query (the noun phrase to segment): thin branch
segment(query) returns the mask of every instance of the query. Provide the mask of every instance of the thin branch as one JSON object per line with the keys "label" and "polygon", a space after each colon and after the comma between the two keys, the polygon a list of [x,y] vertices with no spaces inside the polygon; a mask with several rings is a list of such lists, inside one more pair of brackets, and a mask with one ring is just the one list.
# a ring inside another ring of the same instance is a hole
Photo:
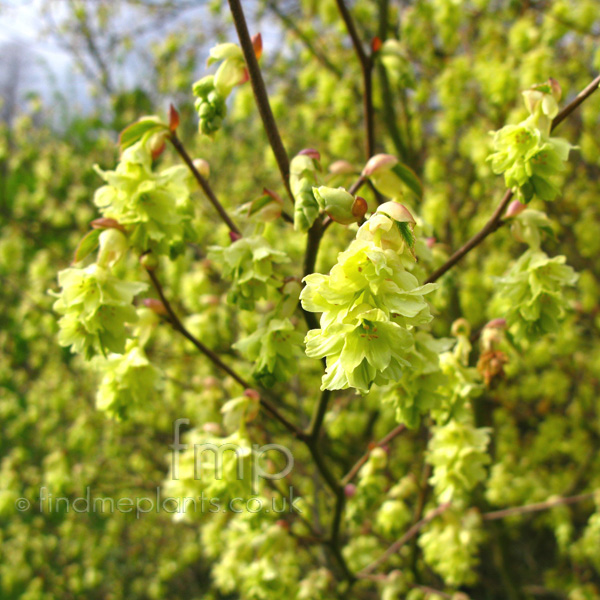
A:
{"label": "thin branch", "polygon": [[278,165],[282,180],[290,198],[294,202],[289,183],[289,159],[281,138],[269,101],[268,95],[249,32],[240,0],[229,0],[229,5],[240,43],[245,59],[255,99],[269,142]]}
{"label": "thin branch", "polygon": [[506,518],[510,516],[542,511],[558,506],[575,504],[595,497],[600,491],[598,490],[593,492],[567,497],[563,497],[553,498],[546,501],[517,507],[513,507],[482,514],[482,519],[488,521]]}
{"label": "thin branch", "polygon": [[[206,346],[192,334],[187,329],[176,314],[172,306],[167,298],[154,270],[146,270],[162,302],[169,317],[172,327],[186,338],[203,354],[220,369],[229,375],[241,386],[246,389],[251,389],[253,386],[225,363],[221,359],[215,352]],[[267,411],[289,431],[300,439],[305,439],[304,433],[300,430],[283,415],[270,400],[264,397],[265,390],[260,390],[260,403]]]}
{"label": "thin branch", "polygon": [[327,409],[329,400],[331,395],[330,390],[326,389],[322,391],[322,392],[314,412],[311,423],[308,429],[307,433],[309,440],[317,441],[319,437],[320,432]]}
{"label": "thin branch", "polygon": [[[498,206],[489,220],[479,232],[474,236],[462,247],[458,250],[440,267],[427,278],[426,283],[434,282],[449,270],[474,248],[480,244],[485,238],[503,225],[502,215],[513,196],[512,190],[507,190]],[[589,97],[597,90],[600,85],[600,76],[598,76],[567,105],[554,119],[552,123],[551,130],[555,128],[573,112]]]}
{"label": "thin branch", "polygon": [[372,56],[367,54],[364,49],[356,28],[353,18],[345,4],[344,0],[336,0],[339,12],[345,24],[353,46],[360,63],[363,81],[363,109],[365,132],[365,152],[367,161],[374,153],[375,138],[374,129],[374,118],[372,86],[372,81],[373,61]]}
{"label": "thin branch", "polygon": [[231,219],[217,198],[210,185],[206,179],[201,174],[195,166],[187,151],[175,132],[172,132],[168,138],[171,143],[188,167],[201,188],[222,219],[227,225],[231,231],[240,236],[242,235],[240,230]]}
{"label": "thin branch", "polygon": [[363,455],[353,466],[347,474],[341,480],[342,485],[344,486],[351,482],[358,473],[362,467],[368,460],[373,449],[377,447],[381,447],[386,445],[399,435],[406,430],[405,425],[399,425],[390,432],[383,438],[371,446],[369,448]]}
{"label": "thin branch", "polygon": [[397,553],[402,546],[416,536],[420,530],[434,519],[439,516],[451,506],[451,503],[447,502],[430,511],[425,517],[416,523],[398,540],[387,549],[381,556],[366,567],[357,575],[358,579],[370,574],[383,564],[393,555]]}

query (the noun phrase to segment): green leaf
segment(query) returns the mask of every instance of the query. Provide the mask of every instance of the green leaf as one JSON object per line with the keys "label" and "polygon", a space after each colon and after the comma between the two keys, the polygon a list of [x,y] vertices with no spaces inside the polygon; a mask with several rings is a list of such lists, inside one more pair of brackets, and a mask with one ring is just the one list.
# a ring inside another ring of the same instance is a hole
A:
{"label": "green leaf", "polygon": [[414,253],[415,237],[413,231],[413,223],[395,221],[397,227],[402,237],[414,258],[416,259],[415,252]]}
{"label": "green leaf", "polygon": [[75,263],[79,263],[98,247],[99,243],[99,237],[103,230],[95,229],[86,234],[79,243],[76,250],[73,262]]}
{"label": "green leaf", "polygon": [[123,150],[131,146],[139,141],[146,135],[151,133],[155,133],[160,131],[169,130],[168,124],[163,123],[158,117],[152,116],[150,117],[144,117],[125,128],[121,133],[119,137],[119,145],[122,151]]}
{"label": "green leaf", "polygon": [[404,164],[398,163],[392,167],[392,170],[414,194],[420,199],[423,197],[423,188],[420,180],[413,170]]}

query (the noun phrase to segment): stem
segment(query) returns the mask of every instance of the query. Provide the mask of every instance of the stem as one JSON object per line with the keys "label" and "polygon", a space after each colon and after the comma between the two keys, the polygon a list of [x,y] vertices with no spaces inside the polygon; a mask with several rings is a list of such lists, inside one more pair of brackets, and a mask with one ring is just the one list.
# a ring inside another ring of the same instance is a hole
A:
{"label": "stem", "polygon": [[[203,354],[220,369],[227,373],[241,386],[245,389],[252,389],[252,385],[225,363],[222,360],[215,352],[206,346],[192,334],[186,328],[176,314],[165,294],[161,284],[153,270],[146,270],[166,310],[173,328],[185,337]],[[278,421],[289,431],[300,439],[305,439],[304,433],[300,430],[283,415],[279,411],[271,401],[263,396],[266,391],[261,389],[260,401],[261,405]]]}
{"label": "stem", "polygon": [[249,32],[240,0],[228,0],[233,19],[245,60],[256,103],[271,147],[280,171],[281,178],[293,204],[294,201],[289,184],[289,159],[277,127],[270,105],[268,95]]}
{"label": "stem", "polygon": [[356,576],[361,578],[371,573],[384,563],[386,562],[388,558],[397,553],[400,548],[407,542],[417,535],[420,530],[435,518],[447,510],[452,504],[447,502],[430,511],[425,517],[416,523],[398,540],[387,549],[381,556],[366,567]]}
{"label": "stem", "polygon": [[307,433],[308,439],[316,443],[318,439],[322,425],[327,409],[329,400],[331,395],[329,390],[325,388],[322,392],[316,408],[313,415],[312,420]]}
{"label": "stem", "polygon": [[374,115],[372,93],[372,77],[373,63],[372,56],[367,54],[364,49],[356,28],[353,18],[343,0],[336,0],[339,12],[345,24],[353,46],[360,63],[362,73],[364,93],[363,96],[363,107],[365,134],[365,152],[367,161],[374,153],[375,138],[374,129]]}
{"label": "stem", "polygon": [[550,499],[543,502],[526,505],[518,507],[512,507],[496,511],[481,514],[483,520],[490,521],[500,519],[519,514],[524,514],[546,510],[550,509],[557,506],[574,504],[586,500],[594,498],[598,494],[600,490],[592,492],[568,497],[562,497]]}
{"label": "stem", "polygon": [[351,482],[358,473],[363,465],[367,462],[373,449],[377,447],[385,446],[406,429],[405,425],[400,425],[395,428],[379,441],[371,446],[369,448],[363,455],[353,466],[347,474],[341,480],[342,485],[344,486]]}
{"label": "stem", "polygon": [[[485,226],[462,247],[458,250],[439,268],[430,275],[424,283],[434,282],[442,276],[464,257],[468,253],[477,246],[489,235],[501,227],[503,223],[501,219],[503,213],[513,196],[512,190],[507,190],[498,206]],[[567,105],[552,121],[551,130],[552,131],[589,97],[597,90],[600,85],[600,76],[598,76]]]}
{"label": "stem", "polygon": [[171,132],[168,138],[171,143],[188,167],[201,188],[230,230],[240,236],[242,235],[240,230],[231,219],[217,198],[208,182],[200,173],[196,168],[192,160],[187,151],[175,132]]}

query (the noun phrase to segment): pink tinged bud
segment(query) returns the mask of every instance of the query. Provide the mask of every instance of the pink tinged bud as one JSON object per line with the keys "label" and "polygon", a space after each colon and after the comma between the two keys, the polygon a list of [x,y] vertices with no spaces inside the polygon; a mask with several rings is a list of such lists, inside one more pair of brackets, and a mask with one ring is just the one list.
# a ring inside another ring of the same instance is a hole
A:
{"label": "pink tinged bud", "polygon": [[513,200],[509,205],[507,209],[505,214],[505,218],[514,218],[526,209],[526,205],[522,203],[518,200]]}
{"label": "pink tinged bud", "polygon": [[222,431],[221,426],[217,423],[213,422],[209,422],[202,425],[202,429],[207,433],[214,435],[220,435]]}
{"label": "pink tinged bud", "polygon": [[290,527],[289,523],[285,520],[284,519],[280,519],[275,522],[275,523],[277,526],[287,531],[289,531]]}
{"label": "pink tinged bud", "polygon": [[167,315],[168,313],[164,305],[161,300],[151,298],[147,298],[142,301],[144,305],[158,315]]}
{"label": "pink tinged bud", "polygon": [[243,393],[244,395],[245,396],[255,401],[259,401],[260,399],[260,395],[256,390],[252,389],[245,389]]}
{"label": "pink tinged bud", "polygon": [[149,143],[149,147],[151,154],[153,160],[159,157],[165,149],[166,145],[165,138],[165,133],[161,132],[153,135],[150,139]]}
{"label": "pink tinged bud", "polygon": [[393,221],[410,223],[414,225],[416,222],[409,210],[403,205],[394,201],[389,201],[380,205],[377,210],[377,213],[384,214],[394,220]]}
{"label": "pink tinged bud", "polygon": [[249,81],[249,73],[247,69],[248,68],[244,68],[242,74],[238,83],[238,85],[241,85]]}
{"label": "pink tinged bud", "polygon": [[429,249],[433,248],[436,242],[436,238],[434,237],[430,237],[426,238],[426,244]]}
{"label": "pink tinged bud", "polygon": [[197,171],[206,179],[208,179],[210,175],[210,167],[209,163],[205,160],[201,158],[197,158],[193,160],[193,164]]}
{"label": "pink tinged bud", "polygon": [[234,231],[230,231],[229,234],[230,239],[232,243],[233,243],[242,238],[242,236],[238,233]]}
{"label": "pink tinged bud", "polygon": [[91,223],[91,227],[95,229],[107,229],[112,228],[117,229],[125,233],[125,229],[119,222],[111,218],[103,217],[93,220]]}
{"label": "pink tinged bud", "polygon": [[204,377],[203,383],[202,381],[204,387],[217,387],[219,386],[219,382],[217,378],[210,376],[205,378]]}
{"label": "pink tinged bud", "polygon": [[357,489],[356,485],[352,484],[347,484],[344,488],[344,493],[347,499],[348,498],[352,498],[356,493]]}
{"label": "pink tinged bud", "polygon": [[320,154],[317,150],[310,148],[309,148],[301,150],[298,154],[299,155],[305,155],[317,161],[320,161]]}
{"label": "pink tinged bud", "polygon": [[382,47],[382,43],[381,39],[377,36],[375,36],[372,40],[371,44],[371,48],[374,53],[378,52],[381,48]]}
{"label": "pink tinged bud", "polygon": [[352,206],[352,214],[358,222],[363,219],[368,209],[367,203],[365,199],[359,196],[357,196]]}
{"label": "pink tinged bud", "polygon": [[488,322],[484,327],[484,328],[489,329],[506,329],[507,325],[506,319],[502,318],[497,318]]}
{"label": "pink tinged bud", "polygon": [[363,169],[362,174],[364,177],[368,177],[379,171],[389,170],[399,162],[395,156],[388,154],[378,154],[370,158]]}
{"label": "pink tinged bud", "polygon": [[178,112],[172,104],[170,104],[169,111],[169,128],[171,132],[175,132],[180,122],[180,118]]}
{"label": "pink tinged bud", "polygon": [[252,38],[252,43],[255,55],[258,61],[260,59],[262,55],[263,49],[262,37],[260,33],[253,35]]}
{"label": "pink tinged bud", "polygon": [[557,102],[561,99],[562,94],[562,90],[560,84],[554,78],[550,78],[548,81],[549,87],[550,85],[551,92],[554,98]]}
{"label": "pink tinged bud", "polygon": [[352,174],[356,172],[355,168],[352,164],[347,161],[343,160],[338,160],[331,164],[328,169],[331,174],[335,175]]}

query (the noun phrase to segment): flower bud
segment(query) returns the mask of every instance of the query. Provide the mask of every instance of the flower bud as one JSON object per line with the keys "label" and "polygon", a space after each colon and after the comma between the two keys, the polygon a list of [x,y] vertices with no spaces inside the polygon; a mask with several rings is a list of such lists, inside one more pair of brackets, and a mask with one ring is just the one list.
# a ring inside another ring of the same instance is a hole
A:
{"label": "flower bud", "polygon": [[335,175],[352,174],[356,172],[356,168],[352,164],[347,161],[343,160],[338,160],[331,164],[328,169],[331,174]]}
{"label": "flower bud", "polygon": [[320,154],[317,150],[310,148],[309,148],[301,150],[298,154],[300,157],[300,155],[304,156],[308,156],[314,160],[319,161],[320,161]]}
{"label": "flower bud", "polygon": [[394,201],[390,201],[380,205],[376,212],[382,214],[384,214],[397,222],[415,224],[416,222],[409,210],[403,205]]}
{"label": "flower bud", "polygon": [[380,171],[389,170],[399,162],[395,156],[388,154],[377,154],[370,158],[363,169],[362,174],[363,177],[368,177]]}
{"label": "flower bud", "polygon": [[342,188],[330,188],[326,186],[322,186],[318,188],[313,187],[313,193],[321,209],[328,214],[331,219],[342,224],[348,224],[356,222],[362,218],[366,212],[366,202],[362,198],[358,201],[348,192]]}
{"label": "flower bud", "polygon": [[207,422],[202,425],[202,430],[207,433],[213,435],[221,435],[222,433],[222,429],[220,424],[213,422]]}
{"label": "flower bud", "polygon": [[346,498],[351,498],[355,495],[357,490],[356,485],[352,484],[347,484],[344,488],[344,493]]}
{"label": "flower bud", "polygon": [[505,218],[512,218],[518,215],[526,209],[526,205],[522,203],[518,200],[513,200],[509,205],[507,209],[505,214]]}
{"label": "flower bud", "polygon": [[147,298],[143,300],[143,305],[150,309],[155,313],[159,315],[167,315],[168,313],[162,301],[157,299],[151,298]]}
{"label": "flower bud", "polygon": [[204,159],[200,158],[193,159],[193,164],[197,171],[206,179],[208,179],[210,175],[210,166],[208,162]]}
{"label": "flower bud", "polygon": [[125,254],[129,248],[129,244],[126,236],[120,230],[113,228],[102,230],[99,237],[99,248],[97,260],[98,265],[106,268],[114,266]]}
{"label": "flower bud", "polygon": [[368,211],[368,207],[367,203],[365,199],[359,196],[357,196],[352,206],[352,213],[354,217],[355,217],[357,221],[361,221],[364,217],[367,211]]}
{"label": "flower bud", "polygon": [[169,112],[169,128],[171,132],[175,132],[180,122],[180,117],[178,112],[174,106],[170,103]]}
{"label": "flower bud", "polygon": [[383,469],[387,464],[387,453],[385,449],[380,447],[376,447],[370,452],[369,460],[375,469]]}
{"label": "flower bud", "polygon": [[148,271],[154,271],[159,265],[158,259],[154,254],[150,253],[146,253],[141,256],[139,261],[142,266]]}
{"label": "flower bud", "polygon": [[263,50],[262,35],[259,33],[252,36],[252,43],[255,55],[257,60],[261,58]]}
{"label": "flower bud", "polygon": [[484,326],[485,328],[502,329],[506,329],[507,325],[507,323],[506,319],[502,318],[497,318],[490,321]]}

